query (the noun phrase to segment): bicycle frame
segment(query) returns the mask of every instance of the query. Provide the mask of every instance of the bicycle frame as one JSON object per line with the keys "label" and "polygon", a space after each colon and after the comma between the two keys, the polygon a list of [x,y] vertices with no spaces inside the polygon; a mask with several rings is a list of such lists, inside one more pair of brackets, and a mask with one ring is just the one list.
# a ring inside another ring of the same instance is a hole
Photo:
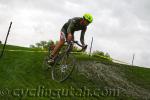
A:
{"label": "bicycle frame", "polygon": [[[82,45],[77,42],[79,41],[71,41],[69,42],[70,43],[66,42],[67,44],[66,48],[60,53],[58,53],[57,57],[56,57],[53,65],[51,65],[51,75],[52,79],[58,82],[62,82],[66,80],[71,74],[73,71],[75,67],[75,62],[76,60],[73,54],[71,54],[73,45],[76,44],[81,47],[83,48],[80,50],[79,51],[85,50],[87,48],[87,44],[86,46],[82,46]],[[49,56],[47,60],[47,57],[45,61],[47,62],[47,61],[49,58]],[[47,65],[49,66],[48,63]]]}
{"label": "bicycle frame", "polygon": [[84,48],[80,43],[79,45],[78,41],[72,41],[68,43],[68,47],[66,51],[66,52],[70,52],[72,48],[72,47],[74,44],[74,43],[78,45],[80,47],[82,47],[82,49],[77,52],[80,52],[87,48],[87,44]]}

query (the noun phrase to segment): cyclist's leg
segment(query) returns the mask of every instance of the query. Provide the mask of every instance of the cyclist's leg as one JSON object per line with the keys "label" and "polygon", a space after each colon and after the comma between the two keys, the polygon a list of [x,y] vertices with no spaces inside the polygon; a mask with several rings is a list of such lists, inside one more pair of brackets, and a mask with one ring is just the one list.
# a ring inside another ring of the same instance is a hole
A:
{"label": "cyclist's leg", "polygon": [[61,48],[64,44],[66,39],[66,37],[63,31],[62,33],[61,31],[60,35],[60,39],[58,43],[56,45],[51,54],[52,59],[54,60],[57,55],[59,52]]}
{"label": "cyclist's leg", "polygon": [[[73,30],[72,34],[73,38],[72,36],[72,41],[74,41],[74,32]],[[73,44],[70,49],[71,51],[73,48]],[[67,36],[66,35],[66,37],[67,37]]]}

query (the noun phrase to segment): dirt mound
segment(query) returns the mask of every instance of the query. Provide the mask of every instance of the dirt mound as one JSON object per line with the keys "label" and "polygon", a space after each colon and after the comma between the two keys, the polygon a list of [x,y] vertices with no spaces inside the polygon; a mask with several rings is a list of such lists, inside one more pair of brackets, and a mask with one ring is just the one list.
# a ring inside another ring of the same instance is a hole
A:
{"label": "dirt mound", "polygon": [[94,82],[103,84],[104,88],[106,86],[115,88],[119,89],[120,94],[124,96],[131,96],[135,98],[148,99],[150,99],[150,93],[145,89],[141,87],[136,85],[132,82],[128,81],[125,74],[118,66],[114,66],[106,65],[96,61],[83,61],[79,63],[80,66],[78,67],[78,71],[82,74],[86,76],[86,77]]}

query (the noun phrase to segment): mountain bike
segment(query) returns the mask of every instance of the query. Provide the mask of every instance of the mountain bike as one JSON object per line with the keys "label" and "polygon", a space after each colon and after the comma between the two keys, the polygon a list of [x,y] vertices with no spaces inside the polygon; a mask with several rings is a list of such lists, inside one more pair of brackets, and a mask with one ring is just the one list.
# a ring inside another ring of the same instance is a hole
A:
{"label": "mountain bike", "polygon": [[58,82],[62,82],[69,78],[69,77],[73,71],[75,67],[76,60],[73,51],[72,53],[73,49],[73,45],[76,44],[83,49],[77,51],[77,52],[81,52],[86,50],[87,49],[87,45],[86,45],[83,47],[80,43],[79,45],[78,41],[72,41],[68,43],[66,41],[67,45],[64,48],[64,50],[61,50],[57,56],[55,57],[54,64],[50,65],[49,65],[47,61],[49,60],[49,55],[51,54],[51,50],[48,50],[48,54],[44,60],[44,65],[46,66],[47,70],[51,69],[51,75],[52,79]]}

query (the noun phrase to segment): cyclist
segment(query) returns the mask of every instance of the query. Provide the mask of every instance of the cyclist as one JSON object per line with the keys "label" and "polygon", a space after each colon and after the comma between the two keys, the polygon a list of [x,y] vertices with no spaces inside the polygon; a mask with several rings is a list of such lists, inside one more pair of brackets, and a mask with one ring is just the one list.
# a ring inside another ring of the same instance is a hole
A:
{"label": "cyclist", "polygon": [[60,50],[63,45],[64,45],[65,41],[69,42],[70,41],[74,40],[74,32],[77,31],[81,30],[80,41],[83,47],[84,47],[86,46],[84,42],[84,36],[87,29],[87,27],[93,20],[93,18],[91,14],[87,13],[82,16],[84,17],[75,17],[71,19],[67,20],[69,21],[65,23],[62,28],[60,34],[60,39],[58,43],[54,49],[53,50],[50,56],[50,60],[48,62],[49,64],[53,64],[54,62],[54,60],[57,54]]}

